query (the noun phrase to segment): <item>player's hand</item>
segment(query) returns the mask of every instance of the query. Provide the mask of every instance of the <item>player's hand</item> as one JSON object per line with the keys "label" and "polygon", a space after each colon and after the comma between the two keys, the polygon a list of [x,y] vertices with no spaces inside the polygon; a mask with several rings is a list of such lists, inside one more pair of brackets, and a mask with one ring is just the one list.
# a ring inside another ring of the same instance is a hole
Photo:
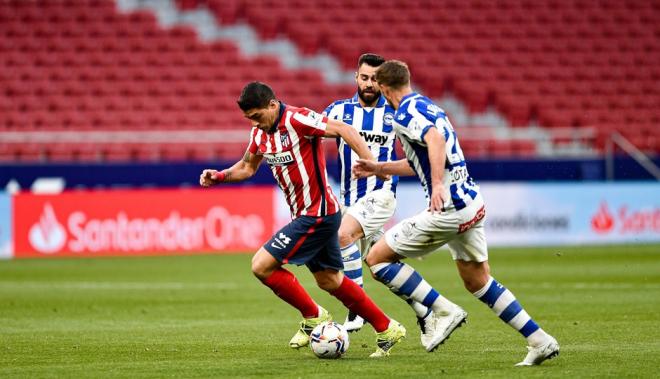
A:
{"label": "player's hand", "polygon": [[371,176],[375,174],[378,168],[378,163],[372,160],[358,159],[352,168],[352,173],[353,177],[357,179]]}
{"label": "player's hand", "polygon": [[209,187],[209,186],[217,184],[219,182],[215,179],[215,175],[219,172],[217,170],[211,169],[205,169],[200,176],[200,185],[204,187]]}
{"label": "player's hand", "polygon": [[444,203],[447,198],[447,194],[445,189],[443,185],[434,186],[432,190],[430,201],[430,207],[429,211],[432,213],[440,213],[444,211]]}

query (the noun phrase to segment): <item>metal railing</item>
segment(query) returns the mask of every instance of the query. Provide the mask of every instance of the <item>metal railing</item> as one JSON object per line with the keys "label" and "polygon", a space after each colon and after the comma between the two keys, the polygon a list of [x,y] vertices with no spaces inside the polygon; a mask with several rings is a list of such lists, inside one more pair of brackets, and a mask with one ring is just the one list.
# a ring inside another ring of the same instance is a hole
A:
{"label": "metal railing", "polygon": [[619,147],[639,164],[657,180],[660,180],[660,168],[643,152],[618,132],[614,131],[606,143],[606,177],[608,181],[614,181],[614,151],[615,145]]}

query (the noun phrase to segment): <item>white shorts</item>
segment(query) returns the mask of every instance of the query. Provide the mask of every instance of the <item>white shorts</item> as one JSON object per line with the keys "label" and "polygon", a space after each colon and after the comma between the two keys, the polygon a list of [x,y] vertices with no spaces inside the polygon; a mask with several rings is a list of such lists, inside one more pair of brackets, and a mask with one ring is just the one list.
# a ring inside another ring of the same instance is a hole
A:
{"label": "white shorts", "polygon": [[361,226],[365,236],[357,242],[358,247],[363,254],[366,254],[371,245],[377,241],[384,234],[383,227],[394,214],[396,207],[396,199],[392,191],[383,189],[379,189],[371,192],[360,199],[350,207],[342,207],[342,215],[348,214],[355,218]]}
{"label": "white shorts", "polygon": [[385,233],[385,238],[388,246],[398,254],[410,258],[423,256],[432,252],[447,244],[454,260],[482,262],[488,260],[488,254],[484,231],[485,209],[482,196],[478,195],[467,207],[459,211],[453,211],[433,214],[426,210],[412,217],[403,220]]}

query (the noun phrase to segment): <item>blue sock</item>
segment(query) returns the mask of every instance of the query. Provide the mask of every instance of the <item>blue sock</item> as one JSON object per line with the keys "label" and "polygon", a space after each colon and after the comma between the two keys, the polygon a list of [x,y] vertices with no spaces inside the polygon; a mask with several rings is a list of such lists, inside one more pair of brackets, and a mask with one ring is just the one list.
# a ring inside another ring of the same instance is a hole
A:
{"label": "blue sock", "polygon": [[[411,306],[415,309],[414,303],[418,303],[427,308],[431,308],[435,312],[439,314],[445,314],[451,311],[455,305],[430,286],[417,271],[409,265],[401,262],[394,262],[392,263],[379,263],[370,267],[376,279],[388,286],[392,292],[406,300],[412,300]],[[425,312],[422,308],[417,307],[416,312],[418,316],[423,317],[420,313]]]}
{"label": "blue sock", "polygon": [[341,250],[345,276],[346,276],[361,287],[363,287],[363,280],[362,263],[361,254],[354,242],[346,247]]}
{"label": "blue sock", "polygon": [[473,295],[490,307],[495,314],[503,321],[515,329],[527,339],[532,346],[536,345],[544,341],[547,335],[539,326],[528,314],[510,291],[495,280],[491,276],[486,285],[481,289],[473,293]]}

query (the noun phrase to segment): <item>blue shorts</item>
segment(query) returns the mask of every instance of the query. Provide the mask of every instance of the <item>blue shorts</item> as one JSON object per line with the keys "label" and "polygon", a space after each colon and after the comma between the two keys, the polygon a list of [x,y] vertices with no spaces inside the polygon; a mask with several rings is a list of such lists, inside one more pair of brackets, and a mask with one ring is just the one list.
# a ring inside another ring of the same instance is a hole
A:
{"label": "blue shorts", "polygon": [[312,273],[325,269],[343,270],[343,265],[338,237],[338,231],[341,221],[341,214],[338,212],[334,214],[322,217],[300,216],[282,228],[263,246],[278,262],[285,264],[306,265]]}

